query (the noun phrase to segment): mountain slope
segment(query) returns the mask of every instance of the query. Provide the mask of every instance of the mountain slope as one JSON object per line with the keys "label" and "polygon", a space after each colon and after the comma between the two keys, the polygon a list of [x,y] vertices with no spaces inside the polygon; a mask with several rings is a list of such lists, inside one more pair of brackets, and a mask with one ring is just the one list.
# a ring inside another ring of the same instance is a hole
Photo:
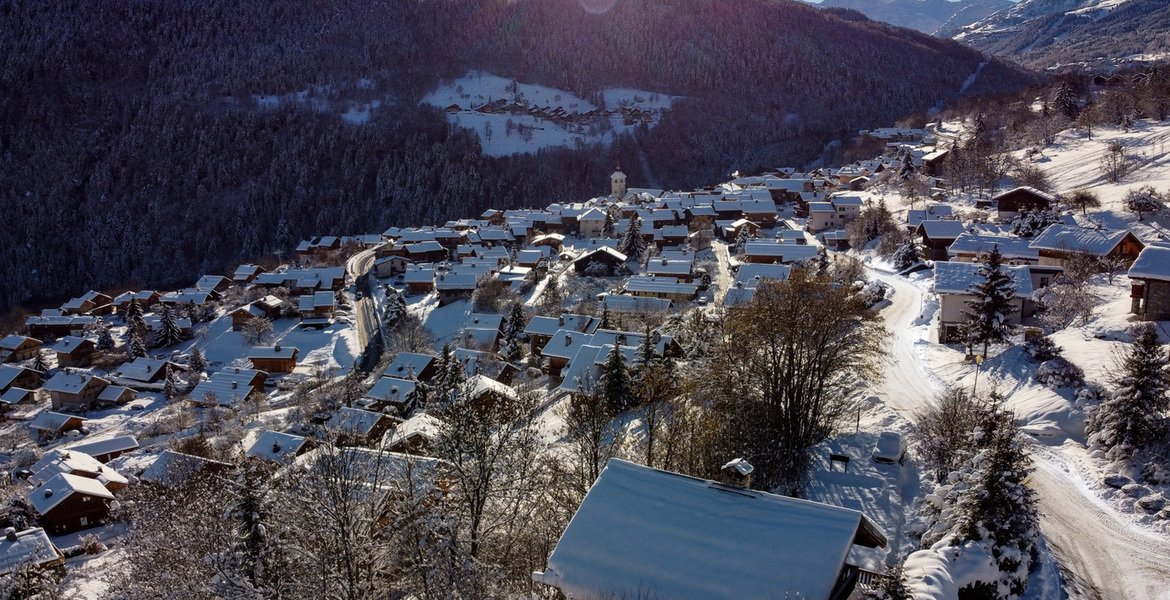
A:
{"label": "mountain slope", "polygon": [[998,11],[1010,8],[1014,4],[1007,0],[877,0],[825,0],[819,5],[823,8],[845,8],[859,11],[872,19],[942,37],[950,37],[944,32],[952,31],[980,20]]}
{"label": "mountain slope", "polygon": [[[76,294],[90,287],[183,285],[201,272],[219,271],[236,260],[289,249],[305,235],[378,231],[389,226],[434,223],[500,206],[579,200],[602,191],[606,175],[619,157],[635,183],[650,180],[646,167],[664,187],[681,188],[721,179],[729,172],[805,163],[818,155],[828,140],[951,100],[987,58],[959,44],[876,23],[849,20],[788,0],[625,0],[595,14],[581,8],[599,0],[346,0],[273,4],[256,0],[28,0],[0,9],[0,133],[0,209],[8,220],[0,235],[0,306]],[[499,158],[484,157],[474,134],[448,125],[443,111],[419,104],[425,93],[473,68],[589,97],[606,88],[624,86],[683,97],[654,128],[614,144]],[[1028,76],[993,60],[982,69],[971,92],[1023,85]]]}
{"label": "mountain slope", "polygon": [[1047,68],[1070,64],[1111,65],[1128,57],[1138,56],[1155,60],[1164,60],[1170,56],[1170,4],[1162,0],[1025,0],[1009,10],[1000,12],[964,28],[954,38],[980,50],[1013,59],[1033,68]]}

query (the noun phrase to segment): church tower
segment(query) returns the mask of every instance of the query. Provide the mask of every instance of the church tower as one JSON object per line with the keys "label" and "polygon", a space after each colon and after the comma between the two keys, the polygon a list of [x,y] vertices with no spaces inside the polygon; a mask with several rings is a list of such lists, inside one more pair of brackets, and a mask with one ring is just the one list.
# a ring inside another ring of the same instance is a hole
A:
{"label": "church tower", "polygon": [[615,171],[611,176],[611,196],[619,200],[624,197],[627,189],[626,180],[626,176],[622,170],[619,162],[616,167]]}

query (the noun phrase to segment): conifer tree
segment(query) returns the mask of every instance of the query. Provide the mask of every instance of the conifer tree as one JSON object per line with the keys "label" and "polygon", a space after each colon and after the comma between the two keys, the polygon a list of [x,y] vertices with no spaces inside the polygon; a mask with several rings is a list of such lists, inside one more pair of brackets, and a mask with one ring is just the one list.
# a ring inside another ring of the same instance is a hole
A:
{"label": "conifer tree", "polygon": [[97,350],[104,352],[111,350],[115,347],[115,341],[112,335],[110,326],[106,323],[103,322],[99,325],[100,329],[96,345]]}
{"label": "conifer tree", "polygon": [[198,346],[192,346],[190,355],[188,360],[189,378],[196,382],[200,381],[202,377],[207,367],[207,362],[205,356]]}
{"label": "conifer tree", "polygon": [[548,280],[541,295],[541,304],[547,310],[556,310],[560,308],[564,300],[564,294],[560,286],[559,279],[559,275],[551,272],[548,276]]}
{"label": "conifer tree", "polygon": [[623,358],[620,344],[614,344],[603,366],[599,382],[601,394],[601,399],[607,406],[613,415],[627,410],[631,403],[631,379]]}
{"label": "conifer tree", "polygon": [[657,362],[657,357],[655,351],[655,346],[651,330],[647,324],[644,331],[640,345],[638,350],[637,359],[634,370],[638,377]]}
{"label": "conifer tree", "polygon": [[148,356],[148,354],[145,343],[143,340],[141,335],[136,331],[132,331],[129,338],[128,345],[128,351],[131,358],[144,358]]}
{"label": "conifer tree", "polygon": [[618,251],[625,255],[631,260],[640,262],[647,248],[647,244],[641,233],[641,220],[636,213],[630,216],[627,228],[618,246]]}
{"label": "conifer tree", "polygon": [[144,315],[142,307],[136,298],[132,298],[126,310],[124,317],[127,326],[130,331],[136,331],[140,333],[145,329]]}
{"label": "conifer tree", "polygon": [[909,239],[901,245],[895,253],[892,259],[896,268],[900,270],[906,269],[922,260],[918,247],[914,239]]}
{"label": "conifer tree", "polygon": [[465,380],[464,371],[449,344],[444,344],[437,362],[437,371],[431,382],[433,395],[430,397],[441,406],[445,406],[451,403]]}
{"label": "conifer tree", "polygon": [[606,330],[610,329],[610,314],[608,308],[608,304],[603,302],[603,309],[599,324],[598,329]]}
{"label": "conifer tree", "polygon": [[35,355],[32,367],[33,369],[42,373],[47,373],[48,369],[49,369],[48,364],[44,350],[38,350]]}
{"label": "conifer tree", "polygon": [[1000,572],[1000,579],[994,583],[999,590],[999,597],[1016,598],[1025,591],[1034,545],[1039,533],[1034,493],[1023,483],[1032,469],[1026,444],[1011,411],[992,410],[984,413],[971,437],[971,455],[962,468],[951,477],[952,483],[940,489],[943,505],[931,527],[923,538],[924,547],[946,539],[954,547],[975,541],[995,560]]}
{"label": "conifer tree", "polygon": [[603,225],[602,236],[608,239],[611,239],[615,237],[616,229],[616,224],[614,214],[615,209],[606,210],[605,219]]}
{"label": "conifer tree", "polygon": [[1132,334],[1133,340],[1126,352],[1120,359],[1119,370],[1114,382],[1115,389],[1111,396],[1103,402],[1093,420],[1093,441],[1104,449],[1112,460],[1124,461],[1143,451],[1151,449],[1153,443],[1166,441],[1164,417],[1170,406],[1170,397],[1166,394],[1170,388],[1170,372],[1166,369],[1170,363],[1166,349],[1160,342],[1157,329],[1153,324],[1145,323],[1135,327]]}
{"label": "conifer tree", "polygon": [[746,251],[746,246],[751,237],[749,228],[746,225],[741,227],[738,233],[734,250],[737,257],[743,257]]}
{"label": "conifer tree", "polygon": [[172,400],[178,397],[180,388],[175,380],[174,374],[171,367],[168,363],[165,367],[166,373],[165,372],[164,395],[167,400]]}
{"label": "conifer tree", "polygon": [[176,344],[181,341],[182,335],[181,330],[178,326],[174,308],[164,304],[160,320],[159,343],[164,347],[168,347]]}
{"label": "conifer tree", "polygon": [[968,309],[965,313],[968,342],[972,347],[982,344],[982,356],[986,359],[989,344],[1007,342],[1015,327],[1009,320],[1011,315],[1017,310],[1013,303],[1015,296],[1015,284],[1007,273],[1002,264],[1002,255],[996,245],[977,272],[981,279],[970,286],[970,291],[974,298],[968,301]]}

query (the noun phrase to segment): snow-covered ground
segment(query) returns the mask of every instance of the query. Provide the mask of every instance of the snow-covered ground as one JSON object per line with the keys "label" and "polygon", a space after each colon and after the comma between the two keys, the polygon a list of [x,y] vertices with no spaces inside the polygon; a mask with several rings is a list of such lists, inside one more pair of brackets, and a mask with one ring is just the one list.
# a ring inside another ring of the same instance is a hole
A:
{"label": "snow-covered ground", "polygon": [[[604,90],[599,96],[605,106],[598,106],[569,92],[539,85],[522,83],[479,71],[471,71],[462,78],[444,84],[423,98],[424,103],[441,108],[458,107],[447,114],[451,125],[476,130],[485,155],[502,156],[531,152],[550,147],[573,147],[600,142],[608,144],[618,135],[631,132],[638,125],[619,111],[624,107],[647,113],[650,119],[647,125],[657,124],[661,111],[669,109],[676,97],[656,93],[623,88]],[[502,100],[520,106],[522,110],[491,112],[476,110],[485,105]],[[561,114],[555,118],[548,114],[559,109]],[[600,114],[586,115],[597,109]]]}

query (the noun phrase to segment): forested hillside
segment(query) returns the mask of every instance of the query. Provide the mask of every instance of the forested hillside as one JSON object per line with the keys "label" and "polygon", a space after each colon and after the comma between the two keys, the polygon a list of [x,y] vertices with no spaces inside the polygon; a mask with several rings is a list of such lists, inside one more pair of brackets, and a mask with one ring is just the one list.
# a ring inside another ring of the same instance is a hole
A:
{"label": "forested hillside", "polygon": [[[603,191],[606,174],[620,154],[635,185],[653,176],[664,187],[685,187],[716,180],[729,172],[803,163],[819,155],[827,140],[950,100],[986,58],[957,44],[789,2],[753,0],[630,0],[602,14],[589,14],[574,0],[410,0],[275,4],[253,0],[149,0],[98,2],[32,0],[0,2],[0,207],[6,219],[0,234],[0,308],[118,285],[161,287],[182,284],[201,272],[222,270],[232,260],[288,250],[302,237],[325,232],[363,232],[477,214],[484,208],[580,199]],[[655,127],[610,148],[592,147],[499,159],[482,157],[475,136],[449,127],[441,111],[418,104],[425,92],[472,67],[589,96],[605,87],[626,85],[686,97]],[[969,93],[1020,85],[1025,76],[993,62],[984,68]],[[348,110],[378,102],[368,122],[356,124],[341,117]]]}

